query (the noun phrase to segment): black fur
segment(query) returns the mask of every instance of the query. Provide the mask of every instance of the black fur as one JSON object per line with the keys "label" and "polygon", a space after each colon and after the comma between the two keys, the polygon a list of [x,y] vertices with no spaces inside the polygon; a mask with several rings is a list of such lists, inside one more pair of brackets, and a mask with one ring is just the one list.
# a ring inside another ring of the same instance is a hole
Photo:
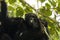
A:
{"label": "black fur", "polygon": [[4,19],[5,18],[7,17],[7,5],[5,1],[1,1],[1,9],[0,18]]}
{"label": "black fur", "polygon": [[[44,33],[42,32],[41,28],[41,26],[42,28],[41,23],[46,27],[48,26],[44,24],[46,23],[40,21],[36,15],[32,13],[29,13],[25,15],[25,19],[27,27],[27,31],[23,33],[22,37],[21,35],[22,40],[48,40],[48,36]],[[31,21],[32,19],[32,23]]]}

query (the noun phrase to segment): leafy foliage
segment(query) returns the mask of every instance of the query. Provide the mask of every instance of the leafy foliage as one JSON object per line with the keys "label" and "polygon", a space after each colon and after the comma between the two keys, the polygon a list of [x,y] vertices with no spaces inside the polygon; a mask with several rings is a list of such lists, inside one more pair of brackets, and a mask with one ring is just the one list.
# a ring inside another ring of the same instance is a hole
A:
{"label": "leafy foliage", "polygon": [[44,2],[46,0],[41,0],[39,1]]}
{"label": "leafy foliage", "polygon": [[11,1],[13,0],[9,0],[9,3],[12,4],[16,2],[16,0]]}
{"label": "leafy foliage", "polygon": [[47,15],[45,16],[49,16],[53,13],[48,9],[45,9],[45,7],[41,7],[43,8],[40,8],[40,11],[41,13]]}
{"label": "leafy foliage", "polygon": [[47,9],[50,9],[52,7],[47,3],[45,4]]}
{"label": "leafy foliage", "polygon": [[23,16],[24,11],[21,7],[17,7],[16,10],[16,16],[18,17],[19,16]]}
{"label": "leafy foliage", "polygon": [[54,0],[50,1],[52,0],[48,0],[51,4],[51,5],[55,7],[56,6],[56,2]]}

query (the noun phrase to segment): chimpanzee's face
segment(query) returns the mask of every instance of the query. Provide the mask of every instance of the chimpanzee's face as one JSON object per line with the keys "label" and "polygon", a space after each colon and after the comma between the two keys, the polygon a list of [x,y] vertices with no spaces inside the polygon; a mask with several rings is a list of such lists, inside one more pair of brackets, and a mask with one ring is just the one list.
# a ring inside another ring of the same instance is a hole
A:
{"label": "chimpanzee's face", "polygon": [[38,28],[38,26],[37,19],[33,17],[30,17],[29,20],[29,25],[30,25],[34,28]]}

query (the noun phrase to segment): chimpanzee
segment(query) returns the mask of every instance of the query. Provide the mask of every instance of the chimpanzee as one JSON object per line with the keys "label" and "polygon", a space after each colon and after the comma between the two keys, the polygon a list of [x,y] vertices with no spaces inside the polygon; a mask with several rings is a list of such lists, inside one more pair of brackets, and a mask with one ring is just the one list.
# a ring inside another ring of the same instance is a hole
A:
{"label": "chimpanzee", "polygon": [[5,33],[9,35],[12,39],[13,40],[18,40],[17,37],[19,34],[20,33],[22,33],[25,29],[24,19],[22,18],[8,18],[7,13],[7,5],[5,1],[3,0],[1,2],[1,6],[0,19],[1,25],[0,26],[3,28],[0,29],[2,33],[3,31],[3,35]]}
{"label": "chimpanzee", "polygon": [[10,36],[6,33],[0,32],[0,40],[12,40]]}
{"label": "chimpanzee", "polygon": [[[40,24],[39,26],[39,21],[36,15],[31,13],[25,15],[25,19],[27,27],[27,29],[32,31],[36,31],[40,30],[40,26],[39,28]],[[39,30],[36,30],[37,29]]]}
{"label": "chimpanzee", "polygon": [[[18,40],[20,40],[20,39],[19,35],[20,37],[22,32],[23,33],[26,29],[25,20],[22,18],[12,18],[12,24],[13,22],[12,27],[13,32],[12,30],[13,33],[15,30],[16,33],[15,34]],[[14,29],[14,30],[13,31],[13,29]]]}
{"label": "chimpanzee", "polygon": [[6,0],[1,0],[1,7],[0,18],[4,18],[3,19],[7,17],[7,13],[6,15],[7,11],[7,5],[5,1]]}
{"label": "chimpanzee", "polygon": [[[29,13],[25,15],[25,22],[27,26],[27,31],[22,34],[21,39],[22,40],[48,40],[48,36],[44,33],[42,32],[41,27],[42,27],[40,21],[36,14],[30,13]],[[43,23],[44,26],[48,26],[46,25]],[[42,29],[43,29],[44,28],[42,28]]]}
{"label": "chimpanzee", "polygon": [[17,35],[18,37],[19,33],[23,32],[25,29],[24,19],[22,18],[10,18],[10,21],[7,22],[11,22],[4,25],[6,26],[5,29],[10,36],[15,40],[17,40]]}
{"label": "chimpanzee", "polygon": [[0,8],[1,12],[0,10],[0,32],[3,31],[3,27],[5,27],[3,25],[4,21],[6,18],[7,9],[7,5],[5,1],[6,0],[1,0],[0,3],[1,10]]}

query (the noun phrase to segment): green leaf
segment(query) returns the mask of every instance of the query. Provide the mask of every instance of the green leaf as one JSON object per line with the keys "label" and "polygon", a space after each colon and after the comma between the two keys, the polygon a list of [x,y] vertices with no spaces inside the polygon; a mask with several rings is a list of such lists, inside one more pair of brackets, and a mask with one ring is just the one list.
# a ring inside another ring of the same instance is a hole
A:
{"label": "green leaf", "polygon": [[21,2],[23,6],[26,6],[26,2],[25,4],[24,0],[19,0],[19,2]]}
{"label": "green leaf", "polygon": [[60,8],[60,3],[58,3],[58,7]]}
{"label": "green leaf", "polygon": [[49,16],[53,13],[49,10],[45,10],[45,15],[47,16]]}
{"label": "green leaf", "polygon": [[17,7],[16,12],[16,16],[18,17],[21,16],[19,17],[23,16],[24,12],[23,8],[21,7]]}
{"label": "green leaf", "polygon": [[54,0],[50,1],[52,0],[48,0],[51,4],[51,5],[55,7],[56,6],[56,2]]}
{"label": "green leaf", "polygon": [[14,8],[12,6],[8,6],[8,10],[12,10],[13,12]]}
{"label": "green leaf", "polygon": [[19,2],[23,2],[25,0],[19,0]]}
{"label": "green leaf", "polygon": [[58,7],[56,9],[59,15],[60,13],[60,1],[58,1]]}
{"label": "green leaf", "polygon": [[60,9],[59,5],[56,9],[58,13],[59,15],[60,13]]}
{"label": "green leaf", "polygon": [[60,0],[58,0],[58,4],[60,1]]}
{"label": "green leaf", "polygon": [[9,0],[9,3],[12,4],[16,2],[16,0]]}
{"label": "green leaf", "polygon": [[45,6],[48,8],[46,9],[50,9],[51,5],[50,7],[50,4],[46,3]]}
{"label": "green leaf", "polygon": [[51,21],[47,19],[48,21],[48,26],[50,27],[49,31],[50,29],[50,33],[52,36],[55,32],[56,34],[55,30],[55,26],[56,28],[55,24],[50,22]]}
{"label": "green leaf", "polygon": [[41,7],[43,8],[40,8],[40,12],[43,13],[44,13],[45,7]]}
{"label": "green leaf", "polygon": [[44,2],[46,0],[41,0],[39,1]]}
{"label": "green leaf", "polygon": [[47,9],[45,9],[45,7],[41,8],[40,7],[40,12],[45,15],[48,16],[49,16],[53,13],[49,10]]}
{"label": "green leaf", "polygon": [[8,15],[10,15],[12,18],[14,15],[14,10],[15,10],[12,6],[8,6],[8,11],[10,11]]}
{"label": "green leaf", "polygon": [[32,12],[32,8],[28,6],[26,6],[25,12],[30,13],[28,12]]}

